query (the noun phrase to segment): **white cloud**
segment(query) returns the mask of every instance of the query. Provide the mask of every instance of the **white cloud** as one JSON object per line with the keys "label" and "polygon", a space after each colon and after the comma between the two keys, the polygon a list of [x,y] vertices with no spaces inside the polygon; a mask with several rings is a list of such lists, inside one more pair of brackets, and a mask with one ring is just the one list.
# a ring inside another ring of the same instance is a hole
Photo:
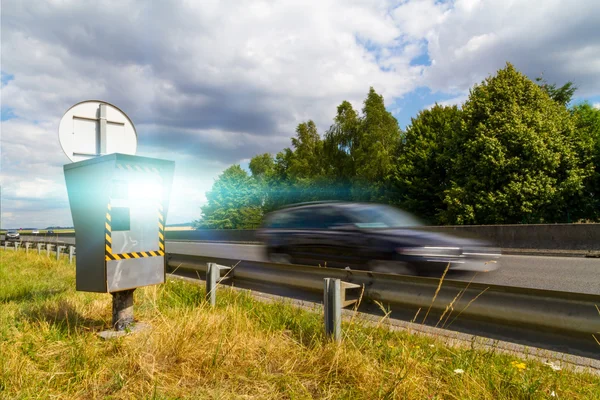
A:
{"label": "white cloud", "polygon": [[[272,2],[268,1],[108,1],[2,1],[2,72],[14,78],[2,86],[2,107],[18,118],[2,122],[2,220],[68,225],[70,221],[61,166],[68,161],[57,142],[57,128],[60,117],[73,103],[92,98],[105,100],[122,108],[135,122],[139,137],[138,154],[177,160],[173,201],[169,221],[174,223],[195,219],[215,176],[228,166],[263,152],[275,153],[288,144],[298,122],[313,118],[321,132],[329,126],[338,104],[347,99],[359,109],[370,85],[383,95],[389,104],[422,85],[454,97],[440,104],[460,103],[471,86],[510,61],[533,77],[543,72],[549,82],[575,81],[581,94],[600,94],[600,45],[595,34],[600,18],[600,1],[581,1],[576,7],[558,0],[550,0],[541,5],[526,0],[500,1],[458,0],[454,1],[420,0],[397,1],[341,0]],[[426,51],[432,65],[410,65]],[[55,210],[44,215],[43,208]]]}
{"label": "white cloud", "polygon": [[440,3],[433,0],[418,0],[416,1],[407,1],[395,8],[392,14],[399,27],[403,34],[418,40],[425,38],[430,34],[435,27],[442,23],[447,16],[450,10],[450,3]]}
{"label": "white cloud", "polygon": [[19,198],[40,199],[48,199],[56,197],[63,194],[64,190],[64,185],[48,179],[36,178],[30,181],[21,181],[16,183],[14,190],[14,196]]}
{"label": "white cloud", "polygon": [[596,102],[598,103],[593,103],[592,106],[596,109],[600,109],[600,102]]}
{"label": "white cloud", "polygon": [[[516,1],[493,0],[485,1],[456,1],[452,10],[447,11],[447,4],[437,2],[435,16],[445,11],[444,18],[434,18],[435,23],[424,36],[428,42],[428,52],[433,65],[424,72],[424,84],[432,89],[447,92],[466,90],[509,62],[533,78],[543,74],[548,81],[562,84],[571,79],[579,88],[578,94],[584,97],[600,93],[600,81],[596,78],[600,67],[600,43],[596,33],[600,18],[600,2],[593,0],[580,1],[576,6],[560,0],[549,0],[540,4],[526,0]],[[414,16],[417,21],[426,18],[426,11]]]}
{"label": "white cloud", "polygon": [[[140,143],[139,154],[178,159],[178,164],[171,216],[190,220],[199,215],[197,208],[216,175],[230,164],[264,151],[275,152],[287,145],[297,123],[312,117],[323,130],[329,125],[336,106],[345,98],[359,106],[371,84],[388,97],[399,96],[414,89],[421,70],[408,65],[416,49],[385,51],[402,45],[399,28],[389,14],[389,4],[364,1],[343,2],[339,0],[310,4],[300,1],[282,3],[264,2],[114,2],[109,5],[90,1],[40,3],[36,1],[3,2],[2,48],[3,54],[2,71],[15,76],[3,87],[2,104],[20,119],[3,122],[2,157],[6,198],[28,200],[57,194],[55,186],[63,183],[61,165],[67,161],[58,146],[56,131],[59,118],[70,105],[85,99],[98,98],[114,103],[130,115],[137,127]],[[24,213],[28,203],[24,201],[18,211]],[[5,208],[17,205],[4,202]]]}

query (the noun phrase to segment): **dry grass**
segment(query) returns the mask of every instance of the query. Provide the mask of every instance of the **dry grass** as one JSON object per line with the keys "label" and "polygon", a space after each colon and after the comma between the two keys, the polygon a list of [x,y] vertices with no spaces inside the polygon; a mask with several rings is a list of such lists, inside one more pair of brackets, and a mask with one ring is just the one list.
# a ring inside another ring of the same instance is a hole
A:
{"label": "dry grass", "polygon": [[482,351],[449,348],[429,338],[391,331],[383,325],[373,329],[359,320],[344,326],[344,341],[340,346],[323,338],[322,315],[300,310],[287,303],[263,303],[253,300],[248,294],[220,288],[216,307],[212,309],[203,302],[204,290],[199,286],[176,280],[136,291],[136,317],[153,326],[150,330],[112,341],[103,341],[94,333],[110,325],[110,295],[74,292],[74,266],[40,256],[8,251],[0,253],[0,398],[58,398],[63,399],[96,398],[124,399],[141,398],[170,399],[182,398],[203,399],[300,399],[309,398],[332,399],[541,399],[545,398],[586,399],[600,398],[600,379],[596,376],[563,370],[557,371],[537,362],[514,363],[515,357]]}

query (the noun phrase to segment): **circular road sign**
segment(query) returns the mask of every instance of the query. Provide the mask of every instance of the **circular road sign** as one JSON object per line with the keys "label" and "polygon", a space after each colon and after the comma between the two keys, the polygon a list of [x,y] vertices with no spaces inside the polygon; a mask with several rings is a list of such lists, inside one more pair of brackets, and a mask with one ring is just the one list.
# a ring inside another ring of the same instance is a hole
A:
{"label": "circular road sign", "polygon": [[60,122],[59,129],[59,139],[62,149],[70,160],[75,162],[113,153],[119,153],[135,155],[137,144],[137,135],[134,125],[127,115],[117,107],[107,102],[96,100],[88,100],[76,104],[67,110]]}

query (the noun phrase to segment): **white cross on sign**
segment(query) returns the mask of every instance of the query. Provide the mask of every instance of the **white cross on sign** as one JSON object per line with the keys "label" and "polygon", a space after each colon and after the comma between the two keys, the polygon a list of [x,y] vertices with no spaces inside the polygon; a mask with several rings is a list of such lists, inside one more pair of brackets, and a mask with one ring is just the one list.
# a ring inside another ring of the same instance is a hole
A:
{"label": "white cross on sign", "polygon": [[121,110],[110,104],[99,101],[87,101],[75,105],[68,110],[61,120],[59,130],[59,138],[66,155],[73,161],[79,161],[94,157],[117,152],[127,154],[134,154],[137,146],[137,135],[131,121]]}
{"label": "white cross on sign", "polygon": [[[89,148],[93,141],[89,141],[90,133],[93,131],[95,135],[95,147],[96,151],[94,153],[76,152],[72,153],[75,155],[92,156],[98,156],[106,154],[106,131],[108,120],[107,122],[106,111],[107,105],[100,103],[98,109],[98,118],[91,118],[87,116],[73,115],[74,128],[73,133],[76,137],[76,140],[81,137],[80,141],[87,141],[87,143],[79,143],[84,148]],[[124,122],[111,121],[111,124],[124,128]]]}

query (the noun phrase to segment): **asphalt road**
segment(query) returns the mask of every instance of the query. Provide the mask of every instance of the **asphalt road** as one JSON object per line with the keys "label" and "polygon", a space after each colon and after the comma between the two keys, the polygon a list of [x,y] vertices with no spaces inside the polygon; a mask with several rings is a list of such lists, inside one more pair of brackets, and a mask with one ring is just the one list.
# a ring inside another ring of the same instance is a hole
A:
{"label": "asphalt road", "polygon": [[[474,273],[470,272],[449,272],[447,279],[467,281],[500,285],[593,294],[600,295],[600,259],[596,258],[527,256],[505,255],[500,259],[499,268],[494,271]],[[266,261],[264,249],[259,245],[198,242],[180,242],[168,241],[166,251],[179,254],[200,255],[208,257],[254,261]]]}
{"label": "asphalt road", "polygon": [[[460,272],[449,272],[447,279],[459,280],[501,285],[592,294],[600,295],[600,258],[537,256],[503,255],[500,261],[499,268],[494,271],[484,273]],[[173,253],[195,255],[201,255],[210,257],[254,261],[266,261],[264,249],[261,245],[199,242],[183,242],[167,241],[166,250]],[[75,238],[59,238],[58,241],[67,244],[74,244]],[[47,240],[41,236],[40,240]]]}

